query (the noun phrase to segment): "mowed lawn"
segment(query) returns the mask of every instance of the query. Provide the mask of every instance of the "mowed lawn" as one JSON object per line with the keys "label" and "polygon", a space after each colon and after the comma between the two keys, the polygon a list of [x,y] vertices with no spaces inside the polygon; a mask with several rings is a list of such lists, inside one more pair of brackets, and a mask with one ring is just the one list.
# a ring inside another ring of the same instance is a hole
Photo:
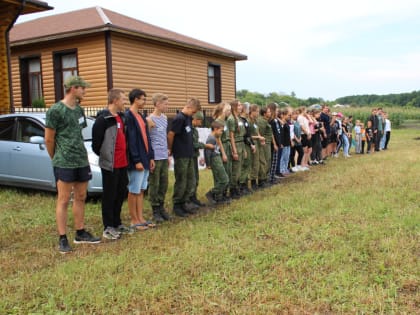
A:
{"label": "mowed lawn", "polygon": [[[58,253],[54,213],[55,195],[0,187],[0,288],[0,314],[87,314],[346,314],[420,314],[420,133],[418,129],[393,130],[389,150],[369,155],[355,155],[351,158],[328,159],[326,166],[314,166],[310,172],[294,174],[277,185],[216,209],[203,209],[200,214],[186,219],[176,219],[155,229],[136,233],[113,242],[109,241],[96,245],[73,245],[74,252],[65,256]],[[98,234],[102,233],[100,203],[88,202],[86,212],[86,227]],[[204,194],[212,185],[211,172],[205,169],[200,174],[199,196],[204,201]],[[72,217],[69,211],[69,239],[73,239]],[[123,205],[123,221],[128,224],[127,204]],[[166,198],[170,207],[172,186]],[[146,214],[150,218],[150,207],[146,201]]]}

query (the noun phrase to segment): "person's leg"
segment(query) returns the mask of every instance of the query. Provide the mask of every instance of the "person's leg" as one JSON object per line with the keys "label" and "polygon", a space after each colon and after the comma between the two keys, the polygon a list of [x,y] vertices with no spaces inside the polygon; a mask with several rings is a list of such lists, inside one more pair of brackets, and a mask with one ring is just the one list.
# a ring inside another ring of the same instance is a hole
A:
{"label": "person's leg", "polygon": [[384,146],[384,149],[387,149],[388,144],[390,140],[391,134],[390,130],[389,132],[388,130],[386,133],[386,138]]}
{"label": "person's leg", "polygon": [[122,225],[121,217],[122,207],[124,201],[127,195],[127,185],[128,183],[127,168],[122,168],[116,170],[118,173],[118,180],[117,187],[116,191],[117,191],[115,203],[114,222],[114,227],[118,227],[118,226]]}
{"label": "person's leg", "polygon": [[184,176],[186,180],[186,183],[184,195],[182,199],[183,199],[183,203],[185,203],[189,202],[191,197],[191,192],[195,190],[194,189],[196,186],[195,168],[194,163],[195,157],[188,159],[187,160],[186,169],[186,173],[184,173]]}
{"label": "person's leg", "polygon": [[114,220],[115,202],[118,195],[117,187],[118,183],[118,175],[114,172],[103,169],[101,169],[102,179],[102,183],[103,191],[101,203],[102,203],[102,218],[104,229],[108,227],[114,227]]}
{"label": "person's leg", "polygon": [[[159,189],[162,187],[160,187],[160,183],[162,168],[162,162],[161,160],[157,160],[156,162],[155,160],[155,168],[152,174],[150,172],[149,179],[148,196],[150,203],[152,207],[158,207],[160,204],[160,199],[161,197]],[[163,160],[166,161],[167,164],[167,160]]]}
{"label": "person's leg", "polygon": [[295,147],[297,151],[298,154],[297,159],[297,166],[301,166],[302,162],[303,155],[304,153],[303,154],[303,149],[301,145],[299,145]]}
{"label": "person's leg", "polygon": [[128,173],[128,205],[130,217],[131,225],[139,224],[140,220],[138,216],[137,215],[137,200],[138,196],[141,192],[140,183],[140,172],[135,170],[129,170]]}
{"label": "person's leg", "polygon": [[84,229],[84,223],[85,203],[88,183],[87,181],[85,182],[74,182],[73,189],[73,207],[74,225],[76,230],[80,230]]}
{"label": "person's leg", "polygon": [[186,175],[188,170],[189,162],[190,159],[186,158],[177,158],[176,160],[175,158],[174,173],[175,179],[173,195],[173,203],[174,207],[177,205],[181,205],[185,203],[185,202],[184,198],[188,180]]}
{"label": "person's leg", "polygon": [[57,188],[58,196],[57,194],[56,213],[56,220],[58,232],[59,235],[65,235],[66,233],[67,215],[67,211],[71,194],[73,187],[74,183],[69,183],[58,180],[57,183]]}

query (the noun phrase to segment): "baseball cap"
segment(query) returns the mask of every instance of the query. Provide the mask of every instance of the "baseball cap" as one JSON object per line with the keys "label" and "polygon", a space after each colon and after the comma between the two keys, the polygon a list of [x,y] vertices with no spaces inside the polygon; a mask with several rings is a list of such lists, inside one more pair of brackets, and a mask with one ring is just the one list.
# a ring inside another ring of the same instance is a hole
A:
{"label": "baseball cap", "polygon": [[202,111],[198,111],[193,115],[193,119],[202,120],[204,119],[203,113]]}
{"label": "baseball cap", "polygon": [[84,80],[79,76],[71,76],[67,78],[64,83],[64,87],[67,88],[74,86],[86,87],[90,87],[90,84]]}
{"label": "baseball cap", "polygon": [[341,118],[342,116],[343,118],[343,114],[340,112],[336,114],[338,115],[337,116]]}

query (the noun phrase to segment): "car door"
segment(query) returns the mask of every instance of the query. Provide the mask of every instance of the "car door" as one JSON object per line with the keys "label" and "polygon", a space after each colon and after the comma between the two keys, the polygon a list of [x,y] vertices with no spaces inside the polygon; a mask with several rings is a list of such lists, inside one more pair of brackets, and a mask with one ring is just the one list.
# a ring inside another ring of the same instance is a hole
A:
{"label": "car door", "polygon": [[17,123],[15,144],[12,149],[10,167],[10,172],[16,184],[23,187],[38,189],[54,190],[55,184],[51,160],[48,154],[45,144],[31,143],[31,138],[35,136],[44,138],[44,126],[38,120],[28,117],[19,117]]}
{"label": "car door", "polygon": [[0,180],[1,183],[6,184],[9,179],[10,173],[11,153],[14,146],[15,120],[17,120],[13,117],[1,117],[0,120]]}

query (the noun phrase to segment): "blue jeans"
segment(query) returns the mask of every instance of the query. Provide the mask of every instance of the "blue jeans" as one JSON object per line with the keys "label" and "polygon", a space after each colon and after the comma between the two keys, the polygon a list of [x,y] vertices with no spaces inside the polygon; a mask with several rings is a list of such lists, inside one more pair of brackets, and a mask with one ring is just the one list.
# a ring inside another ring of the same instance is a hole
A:
{"label": "blue jeans", "polygon": [[280,162],[280,173],[288,173],[288,167],[290,155],[290,146],[286,146],[282,148],[282,150]]}
{"label": "blue jeans", "polygon": [[343,143],[343,152],[345,156],[349,155],[349,146],[350,148],[349,140],[346,134],[343,133],[342,137]]}

